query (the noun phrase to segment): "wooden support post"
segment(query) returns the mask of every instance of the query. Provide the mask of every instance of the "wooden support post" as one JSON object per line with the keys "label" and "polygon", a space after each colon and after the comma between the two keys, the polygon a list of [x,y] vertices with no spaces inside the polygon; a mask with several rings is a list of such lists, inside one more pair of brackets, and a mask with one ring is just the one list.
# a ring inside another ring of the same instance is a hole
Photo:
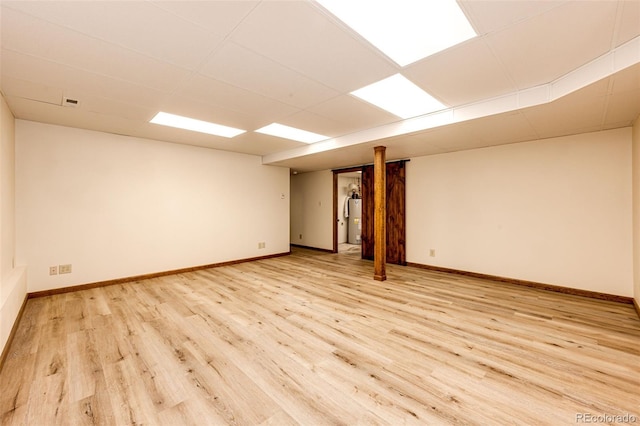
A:
{"label": "wooden support post", "polygon": [[385,155],[386,147],[382,146],[378,146],[374,148],[374,279],[380,281],[386,280],[386,172]]}

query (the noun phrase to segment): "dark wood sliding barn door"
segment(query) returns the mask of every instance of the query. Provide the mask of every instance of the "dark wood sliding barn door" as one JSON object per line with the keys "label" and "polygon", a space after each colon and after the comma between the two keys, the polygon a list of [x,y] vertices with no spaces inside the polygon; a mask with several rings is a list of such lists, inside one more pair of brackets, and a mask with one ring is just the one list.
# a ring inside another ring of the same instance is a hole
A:
{"label": "dark wood sliding barn door", "polygon": [[362,200],[362,217],[361,240],[361,255],[363,259],[373,260],[374,256],[374,170],[374,166],[364,166],[362,169],[361,186]]}
{"label": "dark wood sliding barn door", "polygon": [[[406,265],[406,250],[405,245],[406,239],[405,204],[405,161],[386,163],[386,208],[387,212],[386,225],[386,263]],[[362,259],[374,260],[374,228],[373,219],[374,215],[373,172],[373,166],[364,166],[362,170],[362,197],[363,201],[362,224]]]}

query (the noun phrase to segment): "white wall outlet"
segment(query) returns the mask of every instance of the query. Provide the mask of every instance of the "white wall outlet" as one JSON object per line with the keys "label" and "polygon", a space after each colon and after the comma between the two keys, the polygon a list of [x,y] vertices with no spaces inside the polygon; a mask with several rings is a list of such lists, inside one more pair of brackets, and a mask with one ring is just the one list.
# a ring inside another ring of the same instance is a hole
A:
{"label": "white wall outlet", "polygon": [[67,264],[63,265],[59,265],[58,268],[59,274],[68,274],[72,272],[72,265],[70,264]]}
{"label": "white wall outlet", "polygon": [[436,250],[434,249],[430,249],[429,255],[431,256],[429,257],[435,257],[436,255]]}
{"label": "white wall outlet", "polygon": [[56,266],[50,266],[49,269],[49,275],[57,275],[58,273],[58,267]]}
{"label": "white wall outlet", "polygon": [[266,243],[264,242],[259,242],[258,245],[258,249],[264,249],[266,247]]}

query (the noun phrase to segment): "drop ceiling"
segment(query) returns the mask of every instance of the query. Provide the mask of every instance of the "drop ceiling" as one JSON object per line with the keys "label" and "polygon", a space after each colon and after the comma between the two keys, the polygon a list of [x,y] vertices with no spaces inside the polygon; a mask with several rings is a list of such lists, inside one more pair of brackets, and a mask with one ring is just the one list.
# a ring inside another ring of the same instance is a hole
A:
{"label": "drop ceiling", "polygon": [[[371,163],[374,145],[387,145],[387,159],[399,159],[630,126],[640,114],[640,1],[528,1],[458,0],[459,4],[479,36],[405,67],[400,67],[313,1],[14,1],[0,0],[1,46],[1,89],[15,117],[21,119],[263,156],[263,163],[289,167],[301,172]],[[355,97],[349,93],[399,72],[447,106],[447,110],[405,121]],[[243,135],[229,139],[151,124],[149,120],[161,111],[247,130]],[[274,122],[331,137],[327,140],[310,145],[254,132]],[[77,106],[69,107],[64,98],[79,100]]]}

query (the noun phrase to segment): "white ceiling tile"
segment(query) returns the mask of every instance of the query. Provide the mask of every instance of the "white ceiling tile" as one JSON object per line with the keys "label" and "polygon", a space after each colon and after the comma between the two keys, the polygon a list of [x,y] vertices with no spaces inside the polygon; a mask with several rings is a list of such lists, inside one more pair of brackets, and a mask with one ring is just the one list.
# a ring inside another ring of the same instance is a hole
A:
{"label": "white ceiling tile", "polygon": [[130,134],[142,124],[136,120],[131,120],[117,116],[101,114],[88,111],[78,108],[71,108],[19,98],[7,97],[7,101],[11,103],[12,111],[21,119],[66,126],[112,133],[121,134]]}
{"label": "white ceiling tile", "polygon": [[161,101],[168,94],[150,88],[141,86],[121,80],[100,75],[36,57],[2,49],[2,82],[8,77],[32,82],[62,91],[71,91],[77,93],[81,96],[85,94],[112,99],[143,106],[152,106]]}
{"label": "white ceiling tile", "polygon": [[146,121],[153,117],[157,111],[151,108],[134,105],[110,99],[92,96],[82,96],[82,94],[72,95],[71,98],[81,100],[79,108],[86,111],[109,116],[119,117],[140,122],[141,121]]}
{"label": "white ceiling tile", "polygon": [[619,16],[620,22],[619,27],[616,32],[614,43],[614,47],[619,46],[632,39],[640,35],[640,1],[634,0],[619,1]]}
{"label": "white ceiling tile", "polygon": [[616,15],[616,2],[603,1],[585,2],[569,2],[553,9],[553,13],[548,12],[494,34],[486,36],[487,43],[506,68],[518,88],[522,89],[550,82],[607,52],[610,49]]}
{"label": "white ceiling tile", "polygon": [[532,140],[538,137],[534,129],[521,112],[517,111],[503,114],[469,122],[468,129],[482,142],[488,146],[506,143],[511,143]]}
{"label": "white ceiling tile", "polygon": [[6,5],[29,14],[86,35],[140,52],[162,61],[170,62],[185,68],[193,69],[222,41],[222,37],[212,33],[146,1],[90,1],[68,2],[61,1],[39,2],[20,2],[8,1]]}
{"label": "white ceiling tile", "polygon": [[253,52],[234,43],[227,42],[216,53],[201,69],[201,73],[208,76],[299,108],[305,108],[338,95],[336,91],[304,76],[259,54]]}
{"label": "white ceiling tile", "polygon": [[142,55],[127,49],[113,45],[97,39],[82,35],[62,27],[44,22],[24,14],[10,10],[3,10],[2,45],[4,49],[42,58],[76,68],[145,86],[165,90],[171,90],[176,86],[178,81],[188,75],[189,71]]}
{"label": "white ceiling tile", "polygon": [[159,105],[156,113],[161,111],[205,121],[215,122],[214,123],[246,130],[253,129],[254,127],[263,125],[263,121],[259,121],[252,115],[243,113],[207,103],[199,100],[180,95],[168,98]]}
{"label": "white ceiling tile", "polygon": [[240,1],[236,0],[196,1],[177,1],[161,0],[159,1],[153,1],[153,4],[202,27],[207,31],[226,37],[260,2],[256,1],[244,0]]}
{"label": "white ceiling tile", "polygon": [[329,137],[335,137],[340,136],[348,132],[348,130],[332,120],[318,115],[308,111],[302,110],[278,121],[277,123],[311,132]]}
{"label": "white ceiling tile", "polygon": [[411,65],[402,71],[402,74],[426,91],[448,106],[457,106],[480,100],[498,96],[516,91],[516,88],[501,64],[486,45],[483,38],[476,38]]}
{"label": "white ceiling tile", "polygon": [[212,79],[200,75],[196,75],[183,86],[176,94],[206,103],[210,105],[247,115],[253,116],[256,121],[271,123],[300,110],[291,106],[246,90]]}
{"label": "white ceiling tile", "polygon": [[45,85],[43,84],[11,77],[3,74],[1,78],[2,86],[2,92],[7,96],[13,96],[48,103],[61,105],[63,93],[62,89]]}
{"label": "white ceiling tile", "polygon": [[446,126],[409,136],[406,142],[407,146],[404,148],[410,152],[417,152],[413,155],[428,155],[439,152],[449,152],[459,150],[466,144],[470,144],[474,145],[479,139],[470,129],[467,123],[462,125]]}
{"label": "white ceiling tile", "polygon": [[563,3],[566,3],[567,0],[558,1],[542,0],[495,1],[458,0],[461,6],[466,13],[468,18],[477,31],[481,35],[496,31],[540,14],[554,8]]}
{"label": "white ceiling tile", "polygon": [[618,93],[640,89],[640,64],[627,68],[615,74],[614,76],[610,77],[612,81],[612,93]]}
{"label": "white ceiling tile", "polygon": [[546,105],[523,110],[522,112],[534,128],[536,133],[540,138],[544,138],[597,130],[601,129],[604,116],[607,96],[595,97],[587,96],[582,93],[574,93],[574,94],[560,99]]}
{"label": "white ceiling tile", "polygon": [[350,92],[396,73],[397,69],[387,58],[337,24],[318,8],[307,2],[291,1],[262,2],[238,27],[231,36],[232,40],[254,51],[262,54],[323,84],[339,91]]}
{"label": "white ceiling tile", "polygon": [[609,96],[607,107],[604,119],[604,125],[608,126],[612,124],[624,123],[626,122],[628,126],[632,125],[635,120],[640,117],[640,89],[628,92],[620,92]]}
{"label": "white ceiling tile", "polygon": [[341,129],[339,133],[348,133],[389,123],[399,121],[398,117],[350,95],[341,95],[309,108],[308,111],[328,119],[335,123]]}
{"label": "white ceiling tile", "polygon": [[305,145],[304,143],[254,132],[248,132],[238,136],[235,142],[237,147],[243,149],[243,152],[252,153],[258,153],[258,155],[265,155],[286,150],[293,149],[297,147]]}
{"label": "white ceiling tile", "polygon": [[431,155],[440,153],[444,150],[441,146],[444,142],[441,137],[437,137],[430,132],[425,132],[417,134],[395,138],[391,138],[380,141],[380,144],[386,147],[386,158],[393,160],[418,156]]}

